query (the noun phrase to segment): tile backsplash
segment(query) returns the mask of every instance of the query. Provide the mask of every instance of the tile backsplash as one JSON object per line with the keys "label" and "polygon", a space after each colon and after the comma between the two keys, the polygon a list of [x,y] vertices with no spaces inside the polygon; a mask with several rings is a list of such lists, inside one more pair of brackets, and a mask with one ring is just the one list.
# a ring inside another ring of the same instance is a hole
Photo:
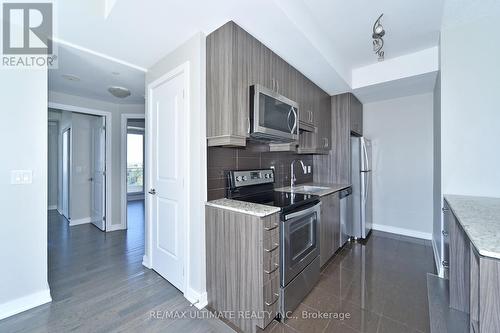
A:
{"label": "tile backsplash", "polygon": [[290,182],[290,163],[295,159],[299,159],[303,161],[306,166],[311,166],[311,173],[304,175],[299,163],[295,165],[297,183],[313,182],[313,176],[312,172],[313,166],[313,159],[312,155],[300,155],[290,152],[269,152],[268,145],[247,142],[247,147],[243,148],[209,147],[207,153],[207,161],[208,165],[207,173],[208,201],[225,197],[227,184],[224,176],[224,172],[230,170],[264,169],[274,166],[275,172],[275,187],[280,187],[289,186]]}

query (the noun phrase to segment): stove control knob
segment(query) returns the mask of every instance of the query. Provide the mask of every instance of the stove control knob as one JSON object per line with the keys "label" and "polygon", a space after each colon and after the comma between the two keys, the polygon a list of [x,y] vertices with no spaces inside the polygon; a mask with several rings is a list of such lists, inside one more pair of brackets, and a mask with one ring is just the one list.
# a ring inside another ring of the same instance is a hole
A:
{"label": "stove control knob", "polygon": [[266,173],[265,176],[265,178],[269,178],[269,174]]}
{"label": "stove control knob", "polygon": [[237,176],[236,179],[237,182],[241,181],[241,176]]}
{"label": "stove control knob", "polygon": [[242,180],[245,181],[247,180],[247,177],[246,176],[242,176]]}

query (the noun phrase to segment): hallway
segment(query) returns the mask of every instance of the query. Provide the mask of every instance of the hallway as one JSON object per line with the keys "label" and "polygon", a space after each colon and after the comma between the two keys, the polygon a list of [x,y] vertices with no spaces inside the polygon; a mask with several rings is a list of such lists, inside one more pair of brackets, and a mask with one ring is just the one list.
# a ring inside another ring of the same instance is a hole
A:
{"label": "hallway", "polygon": [[230,331],[222,322],[216,320],[150,319],[150,311],[196,311],[177,289],[155,272],[142,266],[144,250],[144,201],[132,201],[128,203],[129,230],[104,233],[91,224],[69,227],[67,221],[56,210],[48,211],[49,281],[52,298],[52,302],[0,321],[0,332],[88,332],[153,331],[172,332],[198,330],[217,332]]}

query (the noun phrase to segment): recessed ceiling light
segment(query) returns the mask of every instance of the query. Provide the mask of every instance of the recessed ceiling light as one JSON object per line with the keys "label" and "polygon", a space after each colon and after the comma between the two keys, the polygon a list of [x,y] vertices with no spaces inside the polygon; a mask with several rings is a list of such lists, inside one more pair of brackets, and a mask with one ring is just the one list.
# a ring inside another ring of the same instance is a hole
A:
{"label": "recessed ceiling light", "polygon": [[125,98],[131,95],[131,93],[129,89],[123,87],[115,86],[111,86],[113,87],[109,87],[108,90],[112,95],[118,98]]}
{"label": "recessed ceiling light", "polygon": [[61,76],[65,79],[71,81],[78,82],[76,81],[81,81],[81,78],[75,75],[71,74],[62,74]]}

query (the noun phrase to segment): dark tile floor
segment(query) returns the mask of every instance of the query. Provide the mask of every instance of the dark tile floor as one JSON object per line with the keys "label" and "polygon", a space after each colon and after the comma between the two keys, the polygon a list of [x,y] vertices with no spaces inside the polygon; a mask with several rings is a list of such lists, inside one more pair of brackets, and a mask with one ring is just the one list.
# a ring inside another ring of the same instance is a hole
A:
{"label": "dark tile floor", "polygon": [[[343,250],[326,265],[321,274],[320,281],[299,307],[284,324],[274,323],[264,331],[273,333],[282,332],[365,332],[382,333],[403,332],[408,333],[429,332],[429,322],[426,277],[426,272],[434,272],[433,256],[431,242],[379,232],[373,232],[365,244],[355,243],[347,244]],[[327,314],[327,318],[304,319],[305,316],[311,316],[315,314]],[[344,313],[344,319],[339,318]]]}

